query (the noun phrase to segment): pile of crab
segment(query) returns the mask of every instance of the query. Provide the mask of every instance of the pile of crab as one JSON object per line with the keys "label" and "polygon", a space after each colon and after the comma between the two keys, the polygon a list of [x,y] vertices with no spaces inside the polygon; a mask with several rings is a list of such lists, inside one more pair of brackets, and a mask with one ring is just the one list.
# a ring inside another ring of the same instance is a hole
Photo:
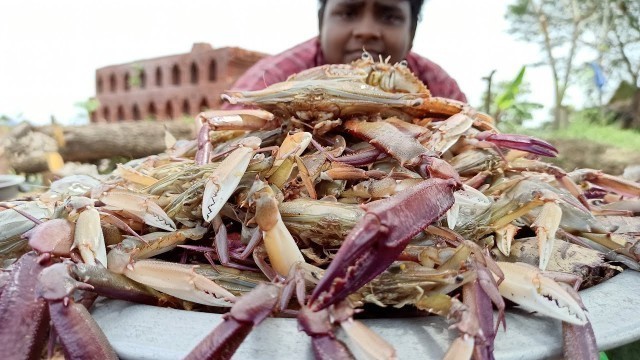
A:
{"label": "pile of crab", "polygon": [[[260,91],[226,93],[223,98],[246,109],[205,112],[197,116],[198,138],[192,141],[176,141],[169,136],[167,152],[129,162],[102,179],[74,175],[56,181],[41,195],[0,204],[0,255],[3,265],[0,305],[0,351],[11,359],[40,357],[44,344],[59,342],[70,358],[114,358],[118,357],[87,311],[97,296],[179,308],[228,310],[224,321],[187,356],[191,359],[231,357],[249,331],[268,316],[297,316],[300,328],[308,334],[317,358],[352,358],[354,353],[373,358],[395,358],[395,350],[353,316],[364,306],[407,306],[448,318],[460,334],[444,357],[460,359],[493,359],[493,340],[504,317],[505,298],[532,312],[562,320],[568,358],[598,358],[594,335],[577,290],[609,278],[624,268],[638,270],[640,233],[631,220],[639,211],[640,185],[594,170],[565,171],[539,159],[557,154],[553,146],[533,137],[498,132],[491,118],[460,102],[434,97],[403,63],[376,62],[365,53],[362,59],[348,65],[330,65],[310,69]],[[354,348],[348,348],[333,332],[341,327]]]}

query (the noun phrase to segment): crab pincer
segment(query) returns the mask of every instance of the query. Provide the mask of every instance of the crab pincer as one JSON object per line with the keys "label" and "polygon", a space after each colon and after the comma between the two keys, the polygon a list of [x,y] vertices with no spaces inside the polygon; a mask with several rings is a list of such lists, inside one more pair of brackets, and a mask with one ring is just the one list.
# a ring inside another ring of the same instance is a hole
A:
{"label": "crab pincer", "polygon": [[500,147],[528,152],[534,154],[549,157],[556,157],[559,151],[551,144],[543,140],[530,136],[515,134],[499,134],[488,131],[484,131],[475,135],[476,140],[488,142]]}
{"label": "crab pincer", "polygon": [[401,253],[415,235],[441,217],[454,203],[454,192],[459,185],[455,180],[431,178],[424,181],[414,187],[400,192],[390,198],[372,202],[362,206],[366,213],[356,226],[350,232],[322,279],[314,290],[309,302],[311,309],[320,310],[343,299],[385,270]]}

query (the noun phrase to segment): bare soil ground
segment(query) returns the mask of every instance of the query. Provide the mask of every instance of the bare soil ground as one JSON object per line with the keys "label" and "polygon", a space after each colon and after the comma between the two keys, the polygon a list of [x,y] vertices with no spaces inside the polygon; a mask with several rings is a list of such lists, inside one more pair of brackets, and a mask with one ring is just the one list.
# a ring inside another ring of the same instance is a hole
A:
{"label": "bare soil ground", "polygon": [[625,167],[640,164],[640,152],[632,150],[617,148],[583,140],[572,139],[550,140],[550,142],[559,150],[559,156],[554,159],[549,159],[550,162],[558,165],[566,171],[571,171],[580,168],[589,168],[601,170],[609,174],[616,175],[621,175]]}

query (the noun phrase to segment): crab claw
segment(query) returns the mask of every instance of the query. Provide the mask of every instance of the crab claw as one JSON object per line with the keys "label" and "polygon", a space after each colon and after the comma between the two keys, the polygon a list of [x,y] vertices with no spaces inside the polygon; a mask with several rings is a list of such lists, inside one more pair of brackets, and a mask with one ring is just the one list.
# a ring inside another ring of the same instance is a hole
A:
{"label": "crab claw", "polygon": [[454,203],[453,193],[457,185],[456,181],[432,178],[424,181],[413,187],[400,192],[391,198],[375,201],[362,206],[366,213],[356,226],[351,230],[340,249],[310,298],[309,306],[315,311],[320,310],[343,299],[385,270],[398,256],[415,235],[442,216]]}
{"label": "crab claw", "polygon": [[559,151],[552,145],[546,141],[525,135],[511,134],[498,134],[488,131],[484,131],[474,135],[477,140],[490,142],[501,147],[523,151],[543,156],[552,157],[556,157]]}
{"label": "crab claw", "polygon": [[504,279],[499,286],[500,295],[516,303],[521,307],[527,310],[532,311],[576,325],[585,325],[588,321],[587,317],[581,306],[571,295],[552,279],[545,276],[536,267],[523,263],[516,263],[498,262],[498,265],[504,274]]}

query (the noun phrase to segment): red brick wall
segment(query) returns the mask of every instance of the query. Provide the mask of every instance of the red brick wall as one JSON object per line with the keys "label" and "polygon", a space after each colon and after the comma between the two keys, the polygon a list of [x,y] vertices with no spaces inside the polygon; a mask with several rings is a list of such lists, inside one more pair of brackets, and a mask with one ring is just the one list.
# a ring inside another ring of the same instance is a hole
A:
{"label": "red brick wall", "polygon": [[162,57],[131,62],[126,64],[108,66],[96,70],[96,97],[101,105],[91,116],[92,122],[111,122],[146,119],[167,120],[184,116],[194,116],[204,109],[216,109],[222,105],[220,95],[231,87],[235,80],[257,61],[267,55],[232,47],[213,49],[209,44],[199,43],[194,45],[190,53]]}

